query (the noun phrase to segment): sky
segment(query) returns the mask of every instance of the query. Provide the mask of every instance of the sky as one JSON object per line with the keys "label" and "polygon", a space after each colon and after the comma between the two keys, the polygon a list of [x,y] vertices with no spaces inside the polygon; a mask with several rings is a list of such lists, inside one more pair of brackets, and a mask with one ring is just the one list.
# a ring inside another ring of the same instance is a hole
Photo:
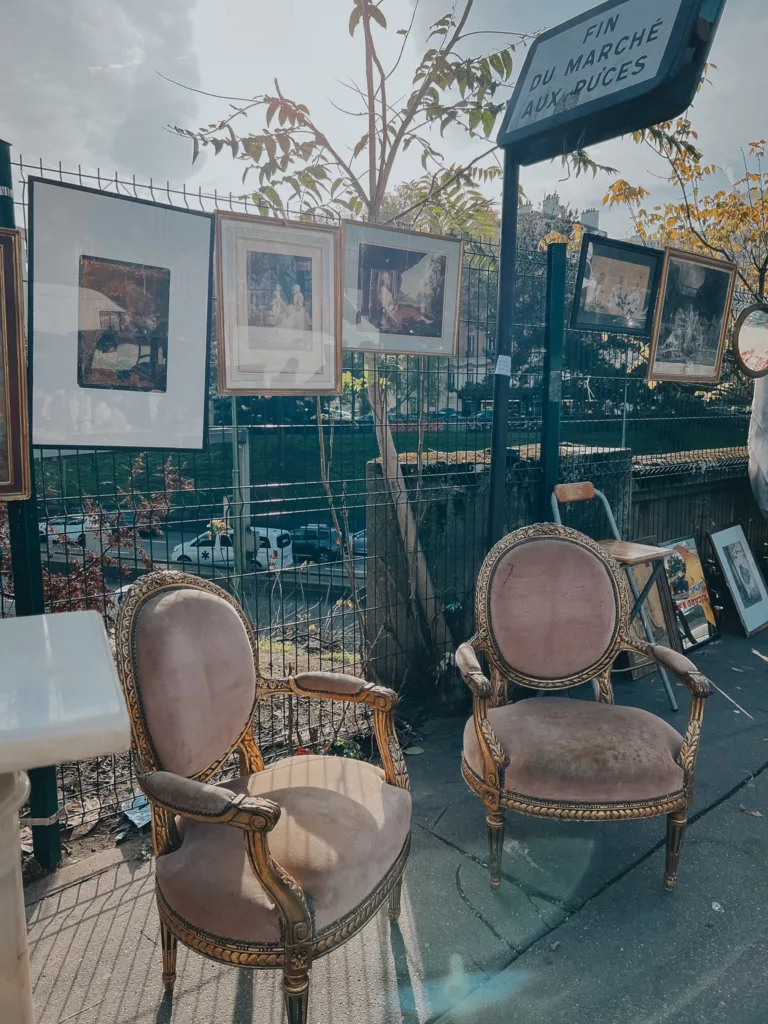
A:
{"label": "sky", "polygon": [[[190,91],[197,89],[226,96],[247,97],[272,89],[276,76],[284,94],[306,104],[329,138],[350,150],[363,131],[362,121],[336,109],[353,106],[355,97],[345,83],[363,80],[359,39],[350,39],[347,27],[352,0],[99,0],[5,0],[0,52],[0,133],[26,161],[113,174],[210,190],[243,192],[240,180],[244,165],[206,151],[193,167],[191,143],[168,131],[169,124],[195,129],[227,114],[229,102]],[[764,135],[764,41],[768,36],[768,4],[763,0],[729,0],[711,57],[719,69],[696,103],[693,118],[707,159],[722,168],[722,182],[738,177],[742,146]],[[587,0],[475,0],[468,28],[476,32],[505,31],[533,32],[552,26],[588,8]],[[600,205],[610,180],[604,175],[565,180],[559,161],[525,169],[522,183],[534,205],[554,190],[576,210]],[[660,164],[630,141],[620,139],[593,149],[596,160],[618,168],[622,177],[650,188],[658,201],[671,194],[659,179]],[[391,85],[405,93],[431,23],[450,8],[452,0],[419,0],[415,15],[415,30]],[[441,144],[448,161],[470,158],[483,143],[455,132]],[[414,13],[414,0],[382,0],[390,27],[407,27]],[[421,164],[412,149],[398,166],[393,184],[421,175]],[[392,33],[379,33],[384,65],[395,59],[401,40]],[[604,214],[602,226],[614,234],[627,234],[628,226],[624,213]],[[497,47],[498,38],[477,34],[467,46]],[[187,86],[169,84],[161,75]]]}

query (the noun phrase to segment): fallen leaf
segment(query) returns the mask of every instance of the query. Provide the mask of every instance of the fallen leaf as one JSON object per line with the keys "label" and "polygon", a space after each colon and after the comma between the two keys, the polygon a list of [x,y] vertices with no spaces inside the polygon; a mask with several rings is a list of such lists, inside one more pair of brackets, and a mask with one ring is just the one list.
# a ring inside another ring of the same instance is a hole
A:
{"label": "fallen leaf", "polygon": [[756,810],[749,810],[743,805],[739,805],[739,810],[746,815],[758,818],[762,818],[763,817],[762,813]]}
{"label": "fallen leaf", "polygon": [[712,902],[711,906],[713,910],[717,912],[724,913],[724,909],[720,903],[716,902]]}
{"label": "fallen leaf", "polygon": [[554,941],[549,947],[550,952],[554,952],[558,949],[562,942],[558,941]]}
{"label": "fallen leaf", "polygon": [[405,749],[404,753],[411,756],[416,755],[423,754],[423,748],[416,746],[412,746]]}

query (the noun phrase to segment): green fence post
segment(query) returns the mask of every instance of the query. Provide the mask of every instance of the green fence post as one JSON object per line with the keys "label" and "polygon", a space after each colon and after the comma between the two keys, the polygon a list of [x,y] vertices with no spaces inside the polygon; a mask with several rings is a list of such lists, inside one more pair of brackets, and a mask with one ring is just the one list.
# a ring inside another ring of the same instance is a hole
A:
{"label": "green fence post", "polygon": [[[8,502],[8,514],[16,616],[40,614],[44,613],[44,604],[34,465],[33,460],[31,476],[31,496],[27,501]],[[30,819],[45,820],[48,824],[32,826],[34,856],[44,869],[54,869],[61,861],[61,840],[58,819],[58,796],[55,766],[30,770],[28,774],[31,782],[30,805]],[[11,164],[9,143],[0,140],[0,227],[15,228]],[[31,436],[31,367],[29,367],[29,386],[30,432]]]}
{"label": "green fence post", "polygon": [[560,243],[549,245],[547,260],[546,332],[545,339],[546,356],[543,379],[541,456],[540,460],[542,472],[541,519],[545,522],[552,520],[551,493],[559,478],[563,368],[563,354],[565,330],[565,297],[567,254],[567,245]]}

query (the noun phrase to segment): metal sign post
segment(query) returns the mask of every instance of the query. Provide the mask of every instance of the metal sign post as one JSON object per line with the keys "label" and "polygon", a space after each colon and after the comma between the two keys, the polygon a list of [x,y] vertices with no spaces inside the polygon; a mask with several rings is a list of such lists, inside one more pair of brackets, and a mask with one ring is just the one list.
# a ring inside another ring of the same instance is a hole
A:
{"label": "metal sign post", "polygon": [[515,309],[519,167],[556,157],[676,118],[693,102],[727,0],[610,0],[538,36],[532,45],[505,114],[497,144],[506,150],[499,277],[497,344],[488,533],[489,548],[501,538],[504,528],[508,406]]}
{"label": "metal sign post", "polygon": [[[31,477],[31,495],[28,500],[8,502],[8,514],[16,616],[23,616],[43,614],[45,610],[43,589],[34,464],[32,460]],[[58,798],[55,766],[33,769],[28,772],[31,785],[29,804],[29,819],[38,823],[32,826],[34,856],[44,869],[53,869],[61,861],[61,841],[58,820]],[[10,155],[10,145],[0,139],[0,226],[14,228],[15,222]],[[31,366],[28,373],[29,393],[31,397]],[[29,402],[31,423],[31,398]]]}

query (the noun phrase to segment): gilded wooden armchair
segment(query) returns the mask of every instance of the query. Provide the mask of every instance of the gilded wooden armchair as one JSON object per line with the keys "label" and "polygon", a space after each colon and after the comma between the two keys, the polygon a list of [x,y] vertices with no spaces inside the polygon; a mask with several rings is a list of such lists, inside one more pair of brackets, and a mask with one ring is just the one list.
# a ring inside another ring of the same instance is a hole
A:
{"label": "gilded wooden armchair", "polygon": [[[399,916],[402,877],[410,846],[411,801],[407,773],[393,725],[394,692],[349,676],[315,672],[286,679],[261,679],[254,635],[237,601],[209,581],[175,572],[149,573],[134,585],[122,604],[117,622],[117,651],[120,675],[132,722],[133,746],[140,762],[141,784],[150,801],[165,985],[171,991],[175,982],[177,941],[214,960],[251,968],[281,968],[289,1024],[305,1023],[312,961],[345,942],[370,920],[387,898],[392,921]],[[367,704],[371,707],[383,770],[365,762],[323,755],[287,757],[265,767],[254,738],[256,703],[278,695]],[[236,751],[241,776],[216,785],[209,781]]]}
{"label": "gilded wooden armchair", "polygon": [[[492,549],[481,568],[476,591],[477,634],[457,651],[457,665],[473,696],[473,715],[464,732],[462,771],[465,780],[486,805],[491,887],[499,887],[506,810],[544,817],[593,821],[627,820],[667,815],[666,889],[674,888],[688,808],[693,796],[694,766],[710,683],[683,654],[636,639],[629,630],[630,597],[624,574],[616,562],[593,541],[572,529],[545,523],[511,533]],[[691,693],[690,717],[684,737],[660,718],[640,709],[615,706],[611,681],[611,664],[622,649],[640,652],[684,683]],[[598,702],[547,697],[507,704],[507,682],[551,694],[593,680],[597,682]],[[476,655],[483,652],[491,670],[487,679]]]}

